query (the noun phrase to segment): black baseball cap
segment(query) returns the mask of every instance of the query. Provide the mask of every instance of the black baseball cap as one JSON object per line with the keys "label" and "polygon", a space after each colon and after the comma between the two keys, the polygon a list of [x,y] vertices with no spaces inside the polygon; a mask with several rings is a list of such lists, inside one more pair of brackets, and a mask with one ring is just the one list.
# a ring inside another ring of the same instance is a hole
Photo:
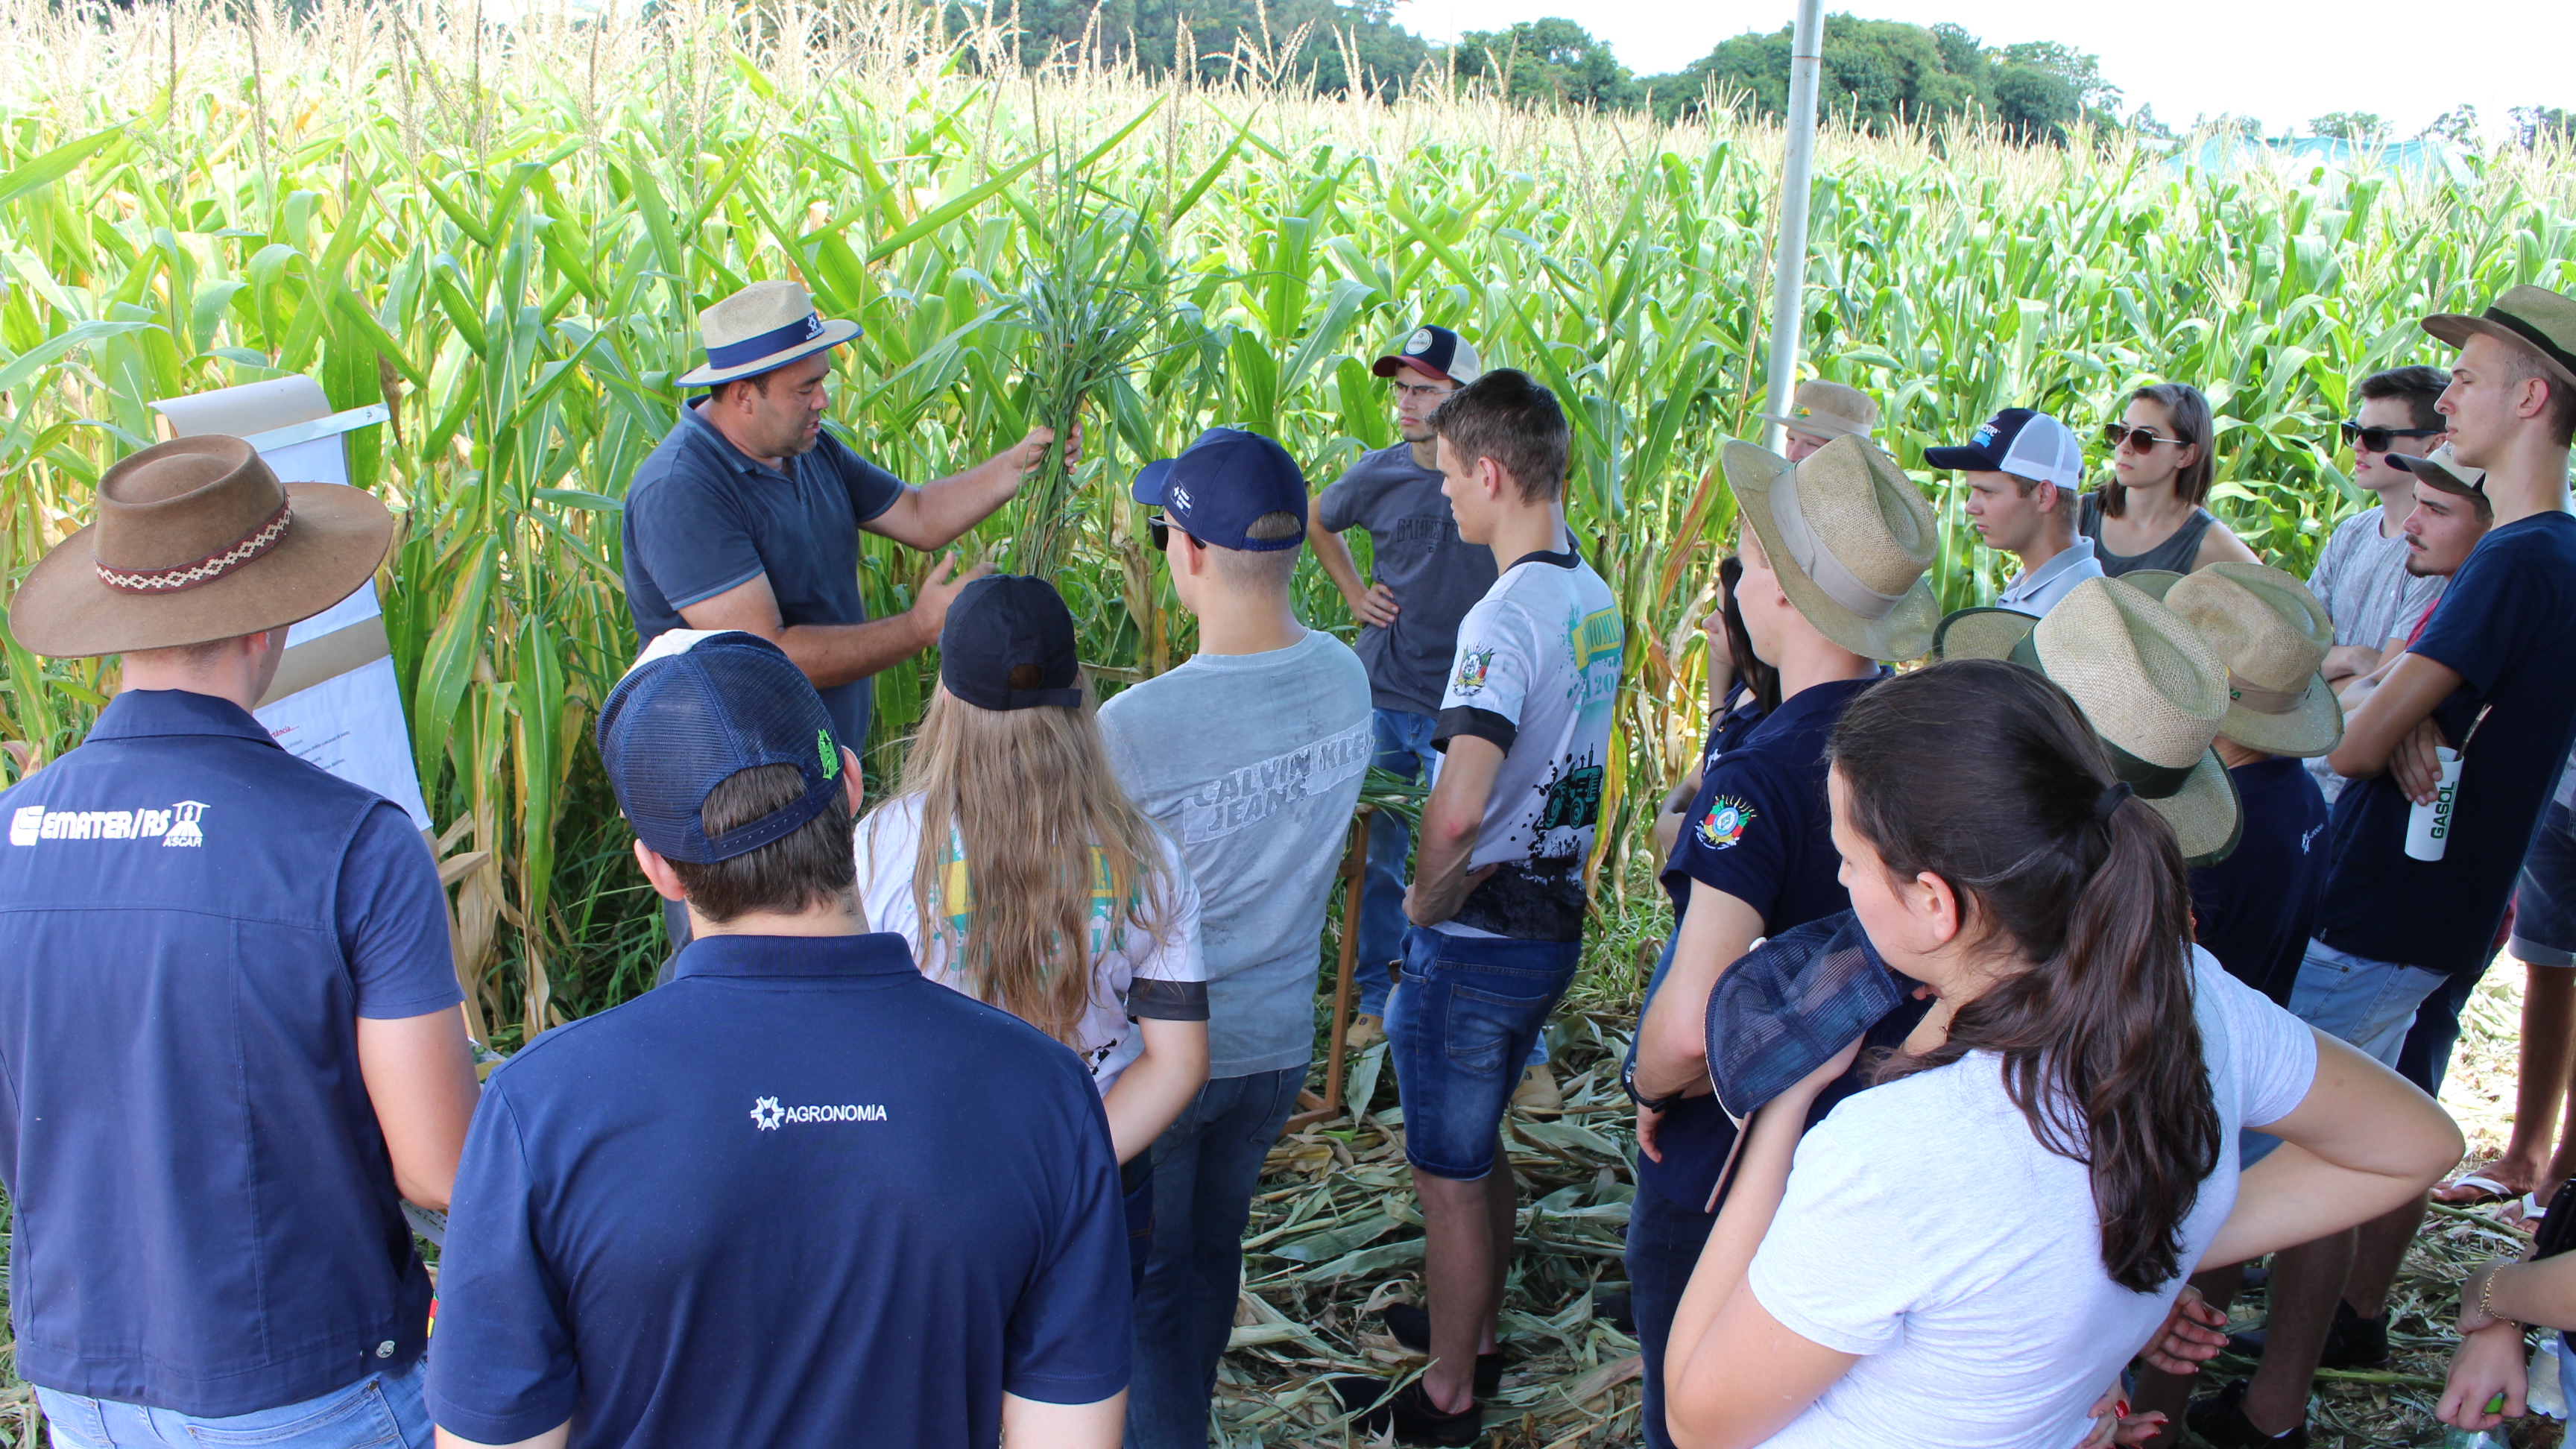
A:
{"label": "black baseball cap", "polygon": [[[595,739],[621,810],[643,843],[667,859],[705,865],[738,856],[787,836],[821,813],[846,787],[841,747],[830,716],[812,683],[775,643],[749,632],[673,630],[658,637],[610,693],[600,711]],[[713,837],[706,832],[701,814],[706,799],[720,783],[743,770],[776,763],[797,766],[807,786],[796,800],[757,820]]]}
{"label": "black baseball cap", "polygon": [[1372,365],[1373,375],[1383,378],[1391,377],[1400,367],[1410,366],[1463,387],[1482,375],[1475,350],[1455,332],[1443,327],[1425,325],[1414,330],[1396,352],[1379,357]]}
{"label": "black baseball cap", "polygon": [[986,710],[1004,711],[1044,706],[1079,708],[1082,702],[1073,618],[1060,595],[1048,581],[1028,576],[993,574],[968,583],[952,601],[940,634],[940,681],[957,699]]}
{"label": "black baseball cap", "polygon": [[[1265,552],[1294,549],[1304,542],[1308,497],[1303,473],[1280,445],[1261,434],[1221,426],[1207,430],[1177,457],[1148,463],[1138,474],[1131,494],[1138,502],[1161,507],[1171,525],[1201,542],[1232,550]],[[1299,519],[1297,532],[1277,540],[1252,540],[1245,532],[1258,518],[1284,511]]]}

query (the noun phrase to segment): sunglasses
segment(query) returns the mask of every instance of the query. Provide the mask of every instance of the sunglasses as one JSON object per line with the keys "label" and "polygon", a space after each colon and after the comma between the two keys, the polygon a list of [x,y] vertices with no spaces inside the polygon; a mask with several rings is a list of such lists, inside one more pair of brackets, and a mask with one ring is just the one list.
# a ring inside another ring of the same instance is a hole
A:
{"label": "sunglasses", "polygon": [[2103,436],[2106,442],[2115,449],[2125,445],[2140,453],[2149,451],[2159,444],[2168,442],[2180,445],[2184,443],[2183,439],[2159,436],[2150,429],[2129,427],[2123,423],[2106,423],[2103,427]]}
{"label": "sunglasses", "polygon": [[1171,528],[1165,515],[1159,513],[1148,516],[1147,525],[1152,545],[1158,552],[1168,552],[1169,540]]}
{"label": "sunglasses", "polygon": [[2397,438],[2421,438],[2442,436],[2447,430],[2436,428],[2381,428],[2365,427],[2352,420],[2340,423],[2342,441],[2360,451],[2383,453],[2389,452],[2391,440]]}

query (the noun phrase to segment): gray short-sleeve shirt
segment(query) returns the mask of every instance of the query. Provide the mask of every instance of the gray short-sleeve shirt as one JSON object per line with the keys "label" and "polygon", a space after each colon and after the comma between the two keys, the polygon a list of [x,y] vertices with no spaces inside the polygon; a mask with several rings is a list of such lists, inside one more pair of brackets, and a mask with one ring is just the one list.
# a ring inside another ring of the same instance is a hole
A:
{"label": "gray short-sleeve shirt", "polygon": [[1406,442],[1365,453],[1318,497],[1318,518],[1323,528],[1337,533],[1355,525],[1369,532],[1373,548],[1372,577],[1394,594],[1399,611],[1392,625],[1362,629],[1356,649],[1367,670],[1375,707],[1430,716],[1438,714],[1462,618],[1496,581],[1497,571],[1490,550],[1461,540],[1437,470],[1419,466]]}

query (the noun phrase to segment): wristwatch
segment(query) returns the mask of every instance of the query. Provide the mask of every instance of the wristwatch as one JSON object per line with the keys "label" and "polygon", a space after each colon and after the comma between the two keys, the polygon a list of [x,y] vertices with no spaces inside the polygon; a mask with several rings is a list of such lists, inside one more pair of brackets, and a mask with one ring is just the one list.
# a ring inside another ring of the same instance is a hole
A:
{"label": "wristwatch", "polygon": [[1619,1084],[1631,1101],[1641,1109],[1658,1114],[1668,1111],[1686,1095],[1686,1091],[1678,1090],[1660,1098],[1650,1099],[1640,1094],[1634,1081],[1635,1060],[1633,1053],[1623,1062]]}

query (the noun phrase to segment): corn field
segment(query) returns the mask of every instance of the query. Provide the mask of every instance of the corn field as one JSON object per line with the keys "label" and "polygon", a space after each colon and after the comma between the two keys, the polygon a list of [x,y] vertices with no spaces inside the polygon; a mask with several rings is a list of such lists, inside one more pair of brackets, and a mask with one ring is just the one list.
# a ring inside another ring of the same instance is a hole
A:
{"label": "corn field", "polygon": [[[620,582],[619,504],[631,472],[671,424],[702,307],[752,280],[793,275],[865,335],[837,353],[833,421],[862,453],[917,481],[971,465],[1079,398],[1089,442],[1083,466],[970,534],[970,551],[1049,556],[1104,680],[1149,676],[1192,649],[1123,486],[1132,469],[1221,421],[1277,436],[1321,487],[1360,451],[1394,442],[1390,401],[1367,362],[1420,322],[1444,323],[1558,391],[1577,429],[1568,512],[1631,622],[1603,879],[1643,881],[1646,811],[1696,747],[1702,699],[1696,630],[1733,514],[1715,463],[1724,438],[1757,435],[1780,134],[1752,124],[1661,130],[1634,119],[1517,111],[1435,72],[1320,99],[1247,41],[1229,86],[1168,85],[1085,62],[1024,69],[996,32],[937,33],[913,6],[771,0],[735,9],[688,1],[495,18],[450,0],[320,0],[291,18],[263,0],[108,9],[0,2],[0,569],[9,585],[85,515],[98,473],[156,435],[147,400],[301,371],[339,408],[388,402],[392,423],[352,435],[352,469],[402,520],[379,581],[423,786],[454,872],[463,963],[503,1040],[618,1001],[648,983],[661,935],[587,737],[593,710],[635,649]],[[1902,463],[2013,402],[2053,408],[2087,434],[2131,385],[2170,378],[2202,385],[2220,412],[2218,511],[2267,557],[2303,574],[2331,523],[2357,505],[2332,433],[2359,374],[2438,355],[2413,320],[2525,282],[2576,288],[2576,169],[2554,152],[2467,159],[2454,174],[2195,174],[2123,146],[2025,151],[1965,130],[1889,140],[1837,132],[1821,144],[1805,311],[1811,369],[1879,395]],[[0,702],[12,774],[76,744],[113,684],[114,661],[42,662],[11,644]],[[1919,471],[1949,524],[1936,582],[1952,607],[1988,598],[2006,569],[1977,543],[1944,476]],[[931,559],[869,537],[861,580],[872,614],[903,609]],[[879,677],[871,774],[919,716],[932,662]],[[1297,585],[1308,620],[1348,633],[1340,598],[1311,566]],[[1118,346],[1053,359],[1083,317],[1114,318]],[[1611,916],[1659,910],[1650,890],[1607,889]]]}

